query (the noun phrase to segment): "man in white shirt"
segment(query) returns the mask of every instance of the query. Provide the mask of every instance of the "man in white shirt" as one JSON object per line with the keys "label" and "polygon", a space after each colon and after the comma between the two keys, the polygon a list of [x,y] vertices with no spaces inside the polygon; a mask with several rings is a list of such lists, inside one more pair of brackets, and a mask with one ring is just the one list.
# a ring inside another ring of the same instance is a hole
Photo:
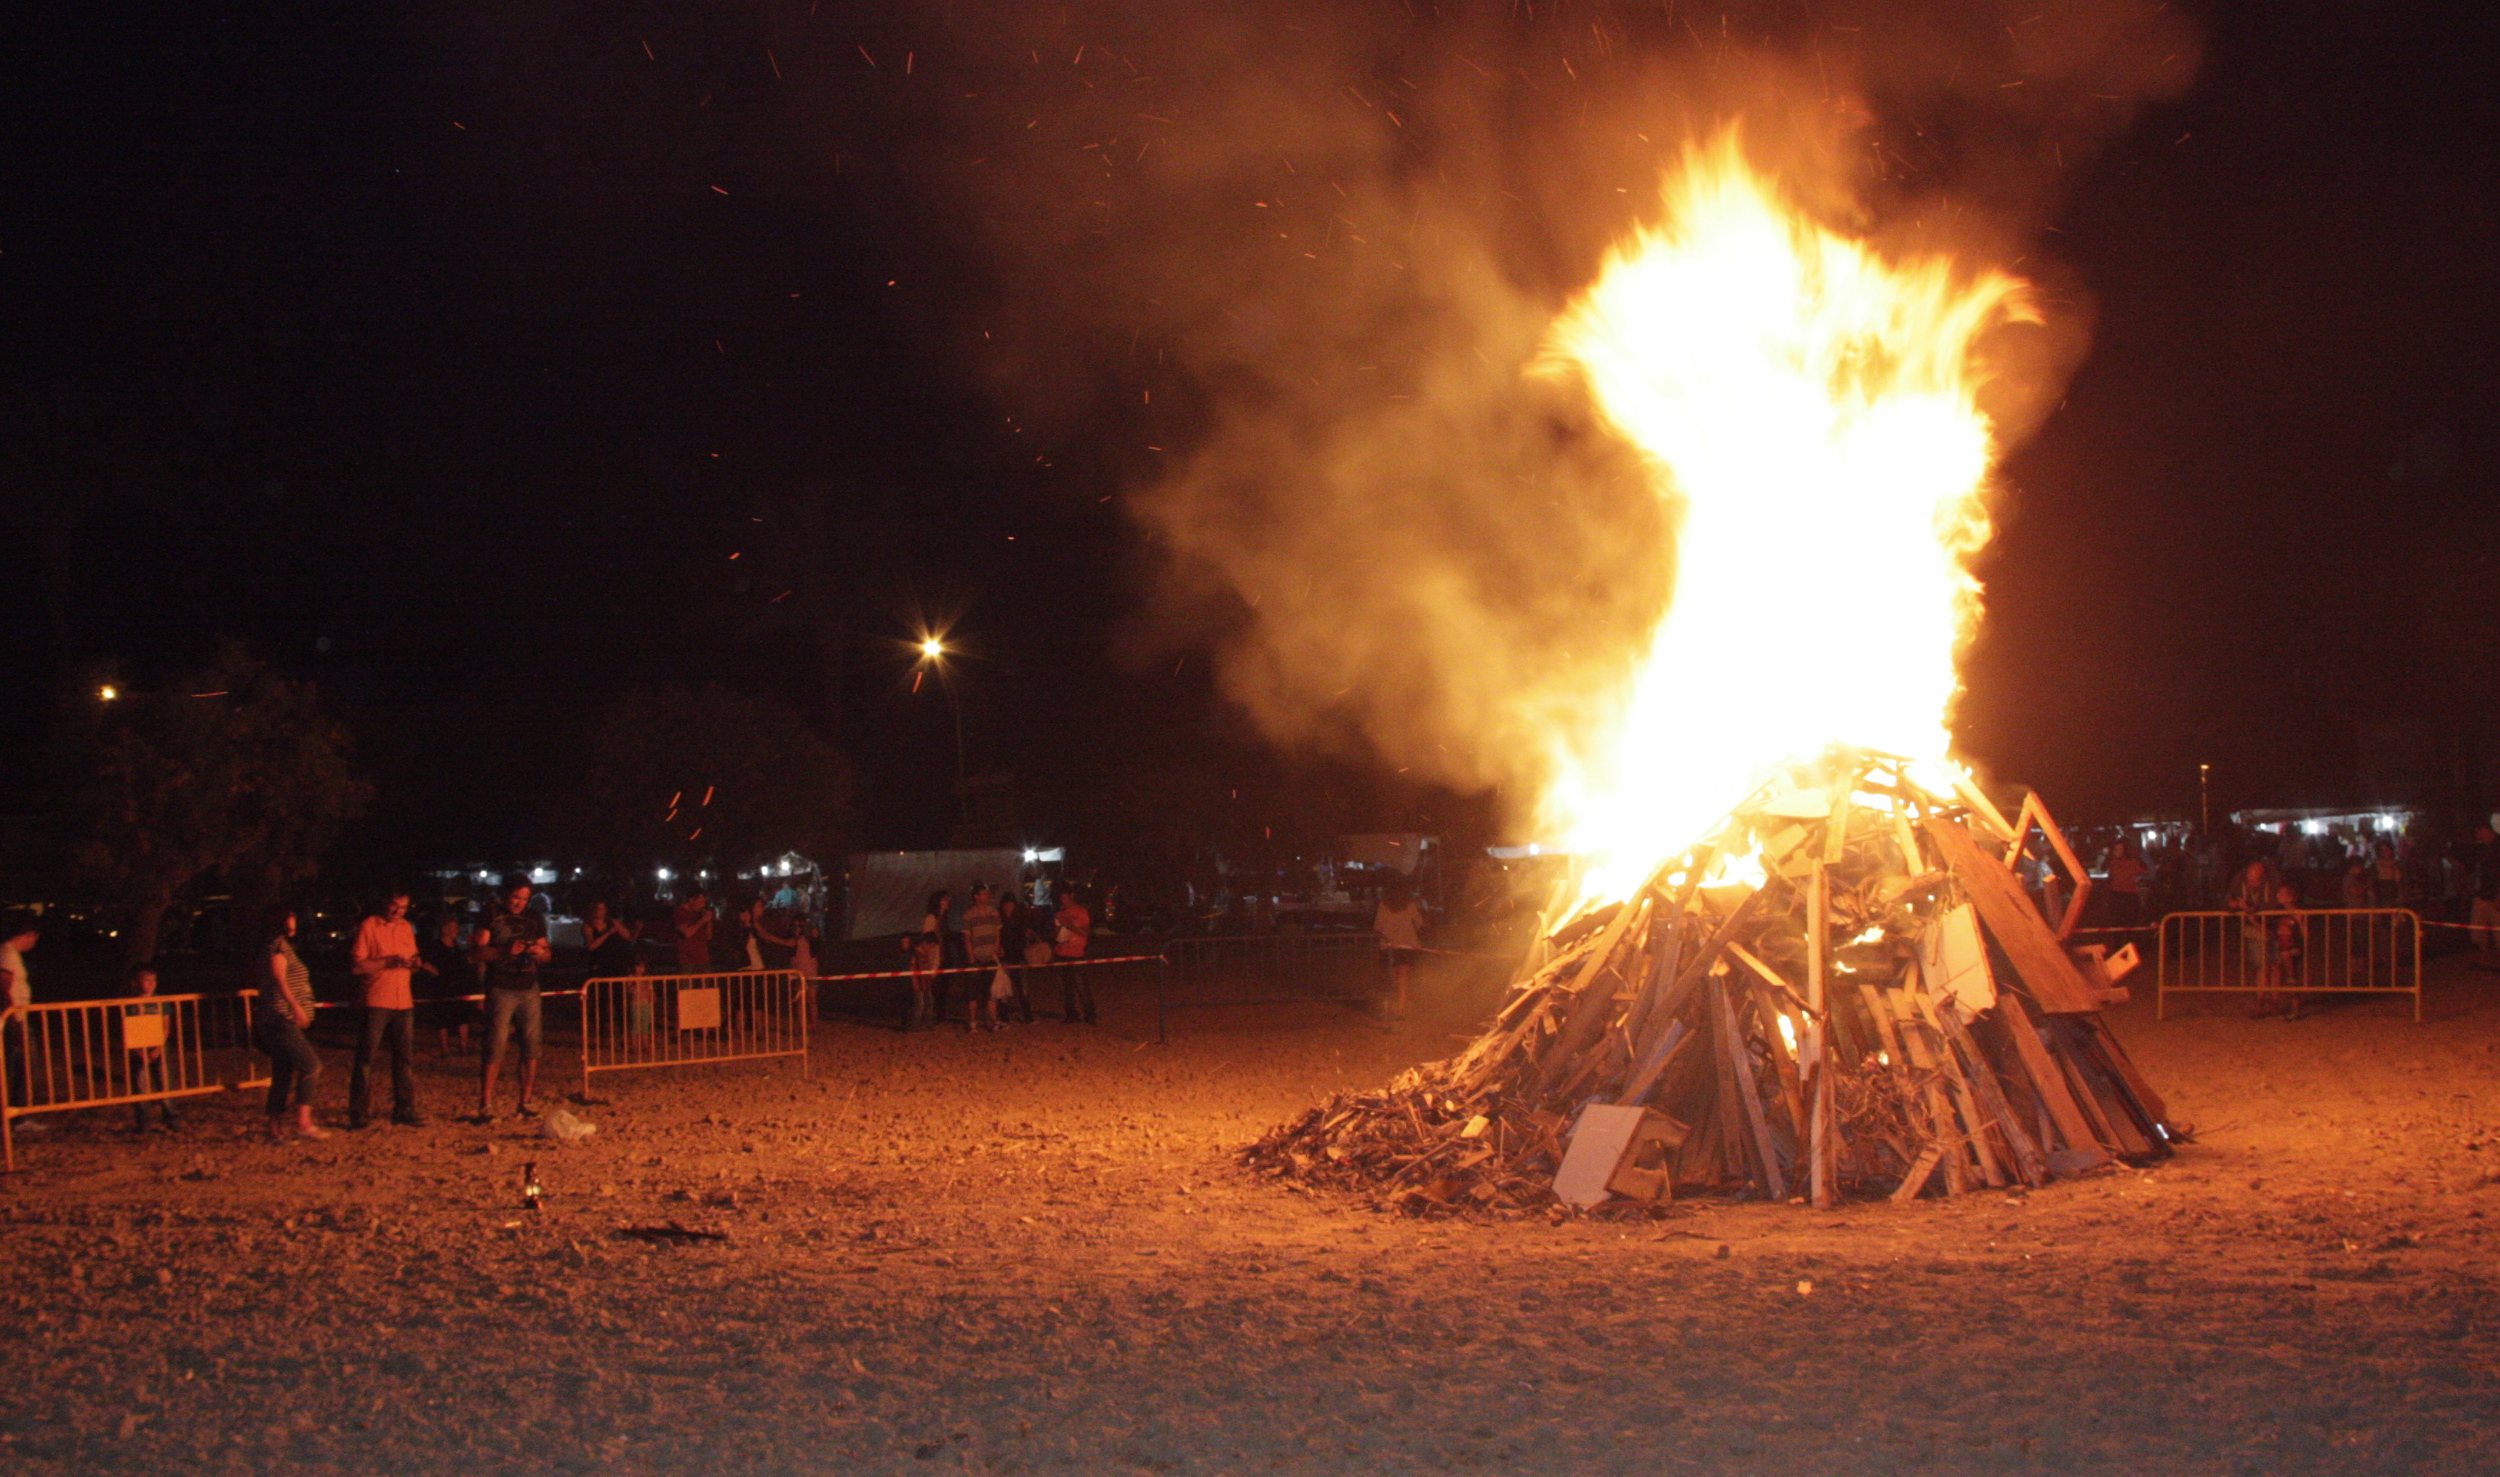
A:
{"label": "man in white shirt", "polygon": [[421,1126],[424,1120],[417,1111],[413,1070],[413,999],[410,976],[419,955],[412,927],[407,921],[410,899],[405,891],[390,894],[382,911],[361,921],[351,953],[352,967],[362,983],[363,1025],[350,1082],[349,1127],[357,1130],[366,1124],[370,1099],[370,1068],[377,1051],[388,1045],[393,1081],[393,1122],[406,1126]]}
{"label": "man in white shirt", "polygon": [[[30,978],[23,955],[37,945],[40,929],[33,914],[17,913],[0,922],[0,977],[0,986],[5,986],[7,1007],[13,1010],[32,1003]],[[4,1035],[0,1035],[0,1054],[5,1054],[8,1064],[7,1090],[11,1104],[24,1105],[27,1101],[26,1031],[23,1016],[9,1018]]]}

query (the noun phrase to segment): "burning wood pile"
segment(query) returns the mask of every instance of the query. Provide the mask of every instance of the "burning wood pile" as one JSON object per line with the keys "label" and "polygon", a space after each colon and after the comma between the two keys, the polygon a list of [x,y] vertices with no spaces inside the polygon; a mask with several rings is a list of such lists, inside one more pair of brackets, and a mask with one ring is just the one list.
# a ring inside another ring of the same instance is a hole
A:
{"label": "burning wood pile", "polygon": [[[1966,780],[1939,793],[1891,756],[1838,749],[1765,785],[1705,841],[1661,866],[1622,902],[1566,907],[1561,889],[1489,1029],[1457,1056],[1406,1072],[1385,1090],[1340,1095],[1245,1149],[1244,1160],[1281,1177],[1373,1193],[1408,1210],[1660,1204],[1679,1191],[1732,1192],[1834,1205],[1842,1196],[1952,1194],[2167,1156],[2172,1136],[2164,1108],[2100,1017],[2134,958],[2065,947],[2089,882],[2036,798],[2011,821]],[[2017,875],[2035,854],[2054,857],[2076,884],[2074,902],[2052,923]]]}

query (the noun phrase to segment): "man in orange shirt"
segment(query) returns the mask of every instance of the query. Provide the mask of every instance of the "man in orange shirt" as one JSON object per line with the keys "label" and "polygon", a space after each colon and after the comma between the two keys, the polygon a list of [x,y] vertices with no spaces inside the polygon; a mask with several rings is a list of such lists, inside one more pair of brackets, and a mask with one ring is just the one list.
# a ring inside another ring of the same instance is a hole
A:
{"label": "man in orange shirt", "polygon": [[418,949],[408,917],[410,896],[403,891],[390,894],[382,911],[361,921],[351,952],[352,969],[362,984],[363,1026],[351,1076],[348,1127],[359,1130],[367,1123],[370,1100],[370,1068],[377,1051],[387,1044],[390,1053],[393,1084],[393,1122],[416,1127],[425,1121],[417,1111],[413,1070],[413,1004],[410,975],[418,960]]}
{"label": "man in orange shirt", "polygon": [[1054,965],[1062,976],[1064,1019],[1070,1023],[1097,1024],[1095,999],[1083,960],[1090,940],[1091,915],[1072,889],[1062,888],[1057,892],[1058,910],[1054,918]]}

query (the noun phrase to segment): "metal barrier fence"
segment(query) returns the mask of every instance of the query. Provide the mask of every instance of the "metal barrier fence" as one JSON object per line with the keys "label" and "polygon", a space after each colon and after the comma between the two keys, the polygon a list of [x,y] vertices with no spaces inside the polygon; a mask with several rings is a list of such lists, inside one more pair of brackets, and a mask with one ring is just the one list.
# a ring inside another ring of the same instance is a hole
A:
{"label": "metal barrier fence", "polygon": [[587,1097],[593,1072],[700,1065],[795,1056],[806,1072],[810,1007],[808,983],[798,972],[785,970],[592,978],[582,986],[582,1046],[583,1094]]}
{"label": "metal barrier fence", "polygon": [[1376,1009],[1385,981],[1377,935],[1365,932],[1173,938],[1165,944],[1162,955],[1165,966],[1157,993],[1158,1040],[1166,1039],[1168,1011],[1177,1008],[1316,1002],[1342,1003],[1367,1011]]}
{"label": "metal barrier fence", "polygon": [[0,1169],[14,1172],[14,1120],[28,1115],[126,1105],[268,1086],[269,1079],[251,1045],[253,1003],[257,990],[228,994],[163,995],[96,1001],[44,1002],[0,1010],[0,1080],[6,1083],[5,1108],[0,1108]]}
{"label": "metal barrier fence", "polygon": [[[2160,919],[2157,964],[2157,1019],[2166,1018],[2168,994],[2175,992],[2222,992],[2411,995],[2415,1021],[2421,1020],[2422,923],[2417,912],[2400,908],[2278,910],[2259,913],[2216,911],[2171,913]],[[2296,958],[2285,953],[2287,923]]]}

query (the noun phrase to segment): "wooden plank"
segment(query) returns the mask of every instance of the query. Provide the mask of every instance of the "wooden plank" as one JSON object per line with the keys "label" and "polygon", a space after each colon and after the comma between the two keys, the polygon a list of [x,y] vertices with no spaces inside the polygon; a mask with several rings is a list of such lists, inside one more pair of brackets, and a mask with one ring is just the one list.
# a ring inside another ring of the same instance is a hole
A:
{"label": "wooden plank", "polygon": [[1730,1085],[1736,1093],[1762,1170],[1762,1183],[1773,1200],[1786,1200],[1787,1190],[1760,1100],[1759,1085],[1753,1080],[1729,996],[1729,984],[1723,976],[1717,989],[1709,991],[1722,1050],[1730,1073]]}
{"label": "wooden plank", "polygon": [[2089,871],[2076,856],[2045,804],[2036,793],[2026,793],[2006,862],[2009,872],[2015,868],[2027,843],[2027,827],[2035,824],[2063,867],[2074,891],[2068,906],[2055,926],[2055,937],[2062,943],[2070,937],[2084,915],[2094,884]]}
{"label": "wooden plank", "polygon": [[[2011,1178],[1996,1149],[1989,1126],[1989,1117],[1964,1075],[1958,1057],[1941,1028],[1929,1021],[1905,1018],[1905,1040],[1912,1048],[1914,1062],[1941,1071],[1951,1102],[1945,1109],[1946,1115],[1958,1111],[1960,1122],[1967,1126],[1967,1138],[1984,1182],[1990,1187],[2003,1187]],[[1949,1132],[1949,1119],[1940,1127]],[[1932,1045],[1927,1038],[1930,1032],[1935,1038]],[[1937,1111],[1931,1101],[1931,1113]]]}
{"label": "wooden plank", "polygon": [[1617,1099],[1618,1105],[1632,1105],[1644,1098],[1672,1060],[1678,1049],[1691,1037],[1683,1020],[1673,1021],[1649,1056],[1636,1067]]}
{"label": "wooden plank", "polygon": [[[1579,1057],[1603,1026],[1618,987],[1628,974],[1617,954],[1652,912],[1652,900],[1644,895],[1636,905],[1627,903],[1612,923],[1577,981],[1578,996],[1562,1027],[1543,1055],[1535,1092],[1542,1097],[1571,1076],[1580,1065]],[[1610,975],[1618,982],[1615,987],[1608,985]]]}
{"label": "wooden plank", "polygon": [[1977,1101],[1982,1115],[1972,1120],[1975,1126],[1983,1122],[2004,1138],[2013,1176],[2034,1187],[2047,1183],[2049,1174],[2043,1153],[2007,1103],[1988,1055],[1981,1049],[1952,1005],[1929,1006],[1929,1017],[1936,1025],[1954,1060],[1953,1075],[1966,1085]]}
{"label": "wooden plank", "polygon": [[[1837,1133],[1834,1119],[1826,1033],[1830,1019],[1826,999],[1825,957],[1828,941],[1828,862],[1819,859],[1812,868],[1807,901],[1807,1012],[1803,1043],[1805,1051],[1801,1074],[1805,1077],[1810,1119],[1807,1127],[1809,1200],[1818,1208],[1830,1209],[1837,1204]],[[1848,790],[1843,788],[1833,810],[1833,825],[1845,822]]]}
{"label": "wooden plank", "polygon": [[2075,1100],[2060,1069],[2041,1042],[2033,1022],[2018,997],[2009,992],[2000,996],[1999,1012],[2021,1060],[2060,1134],[2065,1138],[2068,1149],[2080,1151],[2106,1150],[2092,1123]]}
{"label": "wooden plank", "polygon": [[2116,1074],[2134,1096],[2138,1105],[2152,1123],[2166,1125],[2169,1117],[2163,1100],[2140,1075],[2104,1018],[2096,1015],[2085,1018],[2084,1023],[2098,1047],[2102,1061]]}
{"label": "wooden plank", "polygon": [[1893,1203],[1905,1203],[1918,1197],[1935,1170],[1945,1157],[1945,1150],[1940,1144],[1931,1143],[1915,1160],[1900,1185],[1891,1196]]}
{"label": "wooden plank", "polygon": [[[1959,1196],[1967,1190],[1963,1140],[1955,1125],[1942,1088],[1931,1075],[1922,1094],[1929,1116],[1932,1139],[1946,1168],[1948,1193]],[[1887,1055],[1897,1068],[1914,1066],[1932,1075],[1936,1067],[1922,1040],[1916,1053],[1909,1050],[1882,989],[1870,981],[1859,981],[1860,992],[1875,1023]]]}
{"label": "wooden plank", "polygon": [[2114,1111],[2105,1103],[2083,1066],[2062,1050],[2053,1054],[2076,1097],[2104,1135],[2103,1142],[2113,1148],[2121,1157],[2142,1158],[2154,1153],[2154,1146],[2123,1106]]}
{"label": "wooden plank", "polygon": [[2100,1008],[2096,995],[2060,944],[2019,882],[1998,862],[1985,856],[1963,825],[1944,817],[1929,817],[1924,824],[1949,869],[1978,907],[1981,919],[2036,1002],[2048,1013],[2089,1013]]}

